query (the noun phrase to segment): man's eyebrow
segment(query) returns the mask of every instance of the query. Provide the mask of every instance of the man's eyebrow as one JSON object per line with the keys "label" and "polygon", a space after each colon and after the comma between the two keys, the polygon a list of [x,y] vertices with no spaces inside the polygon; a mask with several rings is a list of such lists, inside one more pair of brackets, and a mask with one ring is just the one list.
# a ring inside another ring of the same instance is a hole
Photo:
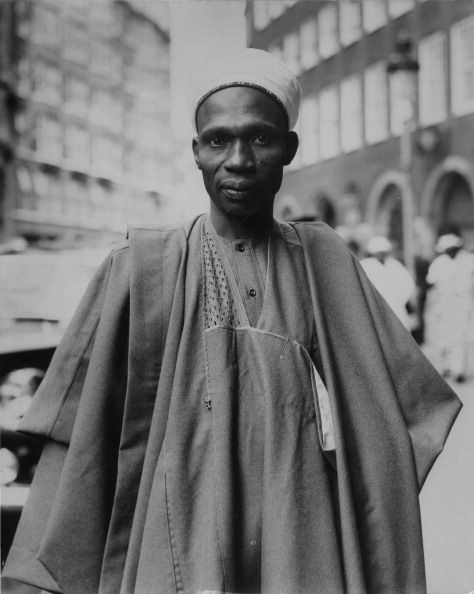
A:
{"label": "man's eyebrow", "polygon": [[250,133],[254,134],[260,132],[274,133],[278,131],[278,127],[268,122],[263,122],[256,124],[258,123],[245,124],[241,126],[223,126],[217,125],[206,128],[198,134],[204,139],[214,136],[232,136],[240,134]]}
{"label": "man's eyebrow", "polygon": [[219,136],[229,136],[231,133],[227,127],[223,126],[213,126],[208,128],[207,128],[202,131],[198,134],[204,138],[208,138],[209,137],[218,135]]}

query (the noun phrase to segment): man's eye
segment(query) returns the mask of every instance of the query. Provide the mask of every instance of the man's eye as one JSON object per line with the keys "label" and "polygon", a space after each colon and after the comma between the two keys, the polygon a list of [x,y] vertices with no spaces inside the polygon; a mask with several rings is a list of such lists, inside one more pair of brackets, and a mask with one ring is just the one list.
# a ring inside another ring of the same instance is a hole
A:
{"label": "man's eye", "polygon": [[221,147],[225,145],[227,141],[228,140],[224,137],[219,137],[221,136],[217,137],[214,137],[210,139],[209,143],[211,147]]}
{"label": "man's eye", "polygon": [[270,139],[268,135],[264,134],[261,134],[254,138],[254,143],[260,145],[267,145],[270,141]]}

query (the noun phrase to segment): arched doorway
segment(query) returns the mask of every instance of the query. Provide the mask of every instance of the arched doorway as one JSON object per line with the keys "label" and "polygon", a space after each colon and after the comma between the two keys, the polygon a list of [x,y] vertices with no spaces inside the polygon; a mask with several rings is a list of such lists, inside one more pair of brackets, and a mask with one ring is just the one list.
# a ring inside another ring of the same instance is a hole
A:
{"label": "arched doorway", "polygon": [[438,234],[456,228],[462,233],[467,242],[474,245],[474,201],[473,192],[467,179],[459,173],[453,171],[445,174],[440,180],[434,192],[430,217],[433,227]]}
{"label": "arched doorway", "polygon": [[383,235],[390,239],[394,247],[394,254],[401,257],[403,248],[403,225],[402,202],[402,193],[401,188],[397,185],[392,183],[387,185],[381,194],[375,213],[374,228],[376,233]]}

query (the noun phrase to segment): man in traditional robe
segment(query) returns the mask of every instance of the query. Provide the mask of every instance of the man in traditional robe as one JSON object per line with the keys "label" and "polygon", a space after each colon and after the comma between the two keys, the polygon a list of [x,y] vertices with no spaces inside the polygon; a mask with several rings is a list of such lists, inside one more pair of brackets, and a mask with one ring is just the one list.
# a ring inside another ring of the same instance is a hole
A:
{"label": "man in traditional robe", "polygon": [[273,219],[273,202],[284,172],[297,150],[296,122],[300,90],[295,77],[271,55],[258,50],[244,50],[212,67],[190,100],[196,131],[192,149],[210,199],[210,212],[181,227],[130,230],[126,245],[114,251],[98,271],[60,345],[21,429],[43,437],[44,450],[7,566],[8,575],[53,592],[68,594],[344,594],[420,594],[426,592],[418,494],[460,408],[459,400],[431,366],[340,239],[323,223],[282,224]]}

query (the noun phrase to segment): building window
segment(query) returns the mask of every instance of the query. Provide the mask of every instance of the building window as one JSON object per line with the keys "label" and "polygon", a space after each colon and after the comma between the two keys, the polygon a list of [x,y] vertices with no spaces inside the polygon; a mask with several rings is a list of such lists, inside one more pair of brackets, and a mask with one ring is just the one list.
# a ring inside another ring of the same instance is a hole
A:
{"label": "building window", "polygon": [[112,46],[107,41],[99,40],[91,44],[91,54],[90,69],[92,74],[96,74],[105,78],[113,82],[117,82],[121,79],[122,73],[122,61],[120,53],[114,50]]}
{"label": "building window", "polygon": [[446,78],[446,45],[444,33],[438,32],[420,41],[418,55],[420,64],[419,83],[419,116],[421,125],[430,125],[438,123],[442,121],[446,118],[446,87],[447,83]]}
{"label": "building window", "polygon": [[315,66],[319,62],[318,41],[318,28],[317,19],[314,17],[307,20],[301,24],[300,31],[301,55],[301,65],[303,69],[309,69]]}
{"label": "building window", "polygon": [[252,3],[253,11],[254,27],[258,30],[264,29],[271,21],[277,18],[291,6],[296,2],[293,0],[276,0],[270,1],[264,0],[260,0]]}
{"label": "building window", "polygon": [[365,122],[365,136],[366,142],[370,144],[382,141],[386,139],[388,135],[388,105],[387,76],[384,62],[377,62],[367,68],[364,74]]}
{"label": "building window", "polygon": [[341,147],[343,151],[349,152],[357,149],[361,147],[363,142],[362,127],[362,88],[360,76],[355,74],[348,77],[341,81]]}
{"label": "building window", "polygon": [[326,159],[336,156],[339,152],[339,100],[337,88],[333,86],[322,89],[319,98],[320,120],[320,152],[321,158]]}
{"label": "building window", "polygon": [[37,61],[34,65],[34,100],[56,106],[60,104],[62,100],[62,78],[60,69],[53,64],[41,61]]}
{"label": "building window", "polygon": [[362,0],[363,18],[363,27],[366,32],[370,33],[384,26],[387,21],[387,16],[385,4],[385,0]]}
{"label": "building window", "polygon": [[33,180],[30,172],[27,166],[21,164],[17,166],[16,175],[19,192],[18,201],[16,205],[18,208],[33,209],[35,204],[32,198],[33,190]]}
{"label": "building window", "polygon": [[284,1],[280,1],[276,0],[278,1],[271,1],[267,3],[267,7],[270,18],[273,20],[277,19],[284,12],[285,12],[286,7],[286,3]]}
{"label": "building window", "polygon": [[90,114],[90,121],[94,124],[108,129],[116,133],[121,132],[122,128],[122,104],[120,98],[117,94],[110,90],[99,88],[91,91]]}
{"label": "building window", "polygon": [[328,58],[337,53],[339,48],[338,41],[337,7],[335,3],[330,3],[323,6],[318,13],[319,53],[322,59]]}
{"label": "building window", "polygon": [[360,39],[362,34],[361,27],[361,15],[359,2],[355,2],[352,0],[341,0],[339,4],[339,24],[341,45],[347,46]]}
{"label": "building window", "polygon": [[260,30],[266,27],[269,23],[271,19],[268,13],[267,6],[267,2],[252,2],[253,11],[253,15],[254,25],[255,29]]}
{"label": "building window", "polygon": [[297,32],[293,32],[284,36],[283,41],[283,59],[288,68],[295,74],[297,75],[301,72],[300,55],[299,41],[299,37]]}
{"label": "building window", "polygon": [[32,11],[31,3],[26,0],[17,0],[14,4],[15,8],[16,30],[17,35],[25,39],[29,38],[31,34],[31,9]]}
{"label": "building window", "polygon": [[61,216],[63,208],[63,196],[61,178],[55,173],[47,172],[37,168],[34,173],[34,185],[38,200],[37,210],[43,212]]}
{"label": "building window", "polygon": [[80,170],[87,169],[89,162],[89,156],[90,152],[89,143],[89,137],[86,129],[80,125],[69,124],[65,129],[65,154],[69,166]]}
{"label": "building window", "polygon": [[33,32],[32,40],[37,43],[49,47],[57,47],[60,42],[60,23],[58,9],[57,7],[49,5],[43,2],[34,2],[33,24],[32,28]]}
{"label": "building window", "polygon": [[88,206],[91,214],[91,218],[94,222],[96,226],[102,226],[107,216],[108,218],[108,213],[106,214],[108,205],[107,202],[107,192],[105,186],[101,183],[97,181],[93,182],[91,181],[89,185],[89,204]]}
{"label": "building window", "polygon": [[64,23],[65,32],[64,39],[64,57],[68,60],[70,60],[80,64],[86,64],[89,57],[89,40],[86,28],[84,24],[75,20],[69,20]]}
{"label": "building window", "polygon": [[65,193],[64,212],[67,218],[77,224],[83,224],[87,225],[93,218],[94,213],[88,212],[88,189],[86,179],[74,176],[65,178],[64,183]]}
{"label": "building window", "polygon": [[283,51],[281,46],[280,43],[275,41],[268,46],[268,51],[276,58],[281,61],[283,61]]}
{"label": "building window", "polygon": [[396,18],[410,11],[414,8],[414,0],[388,0],[388,10],[390,18]]}
{"label": "building window", "polygon": [[319,160],[319,138],[318,105],[317,98],[308,96],[302,99],[300,114],[300,143],[299,150],[302,165],[307,165],[315,163]]}
{"label": "building window", "polygon": [[121,173],[121,147],[120,143],[107,135],[102,133],[97,133],[93,135],[91,145],[92,163],[95,171],[98,176],[114,179]]}
{"label": "building window", "polygon": [[457,23],[451,27],[451,91],[452,111],[454,115],[459,116],[474,112],[474,15]]}
{"label": "building window", "polygon": [[87,84],[84,79],[73,74],[71,74],[66,76],[65,83],[65,91],[64,110],[67,112],[78,116],[85,117],[87,113],[88,107],[89,89]]}
{"label": "building window", "polygon": [[27,57],[21,57],[17,64],[17,91],[20,96],[25,97],[29,95],[31,88],[30,62]]}
{"label": "building window", "polygon": [[[118,15],[114,10],[114,3],[93,1],[88,3],[89,5],[89,20],[91,27],[98,31],[103,35],[110,37],[120,34],[121,24],[121,20]],[[79,0],[77,4],[84,4],[84,0]]]}
{"label": "building window", "polygon": [[95,18],[94,9],[95,11],[95,2],[84,2],[84,0],[68,0],[67,4],[67,8],[71,10],[84,17],[89,13]]}
{"label": "building window", "polygon": [[62,158],[62,131],[60,123],[57,117],[47,114],[39,114],[36,119],[35,126],[35,136],[36,150],[38,158],[48,163],[56,164],[60,162]]}

